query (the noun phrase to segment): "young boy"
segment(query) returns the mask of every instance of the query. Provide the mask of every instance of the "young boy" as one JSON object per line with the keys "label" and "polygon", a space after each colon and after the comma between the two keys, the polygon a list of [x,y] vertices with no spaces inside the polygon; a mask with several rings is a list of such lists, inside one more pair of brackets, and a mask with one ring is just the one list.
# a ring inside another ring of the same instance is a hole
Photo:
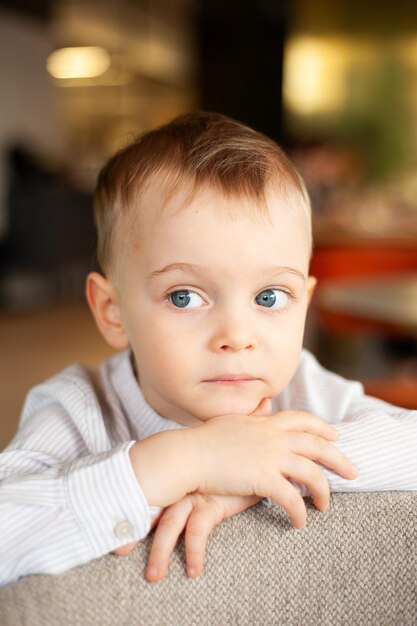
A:
{"label": "young boy", "polygon": [[178,537],[185,528],[187,574],[196,577],[202,572],[205,545],[213,526],[267,497],[286,510],[295,528],[304,528],[307,512],[301,496],[311,494],[317,509],[326,510],[331,491],[417,489],[417,412],[403,410],[363,395],[361,386],[324,370],[302,346],[305,316],[316,282],[308,273],[311,245],[310,202],[298,173],[277,145],[259,133],[218,114],[198,113],[184,116],[159,129],[142,135],[111,159],[100,173],[95,199],[100,272],[92,272],[87,279],[87,299],[100,331],[111,346],[122,351],[93,371],[76,364],[32,390],[27,399],[17,435],[0,457],[0,526],[1,530],[0,575],[2,585],[29,573],[58,573],[108,553],[127,554],[157,524],[146,575],[149,581],[162,580]]}

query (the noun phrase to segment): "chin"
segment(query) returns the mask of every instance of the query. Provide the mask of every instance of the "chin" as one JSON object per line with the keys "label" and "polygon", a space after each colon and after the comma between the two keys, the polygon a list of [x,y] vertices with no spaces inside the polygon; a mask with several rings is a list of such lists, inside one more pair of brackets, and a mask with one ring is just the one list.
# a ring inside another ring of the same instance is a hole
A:
{"label": "chin", "polygon": [[204,413],[198,418],[204,420],[224,415],[239,414],[244,415],[248,415],[254,412],[262,399],[252,401],[243,398],[239,399],[234,398],[229,400],[230,401],[214,402],[211,406],[208,402],[205,407]]}

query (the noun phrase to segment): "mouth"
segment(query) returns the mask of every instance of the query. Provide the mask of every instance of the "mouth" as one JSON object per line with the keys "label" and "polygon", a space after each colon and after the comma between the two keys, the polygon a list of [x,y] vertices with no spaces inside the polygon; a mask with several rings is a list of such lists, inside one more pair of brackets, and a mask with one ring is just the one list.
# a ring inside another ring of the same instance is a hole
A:
{"label": "mouth", "polygon": [[216,376],[211,379],[204,380],[203,382],[207,383],[216,384],[245,384],[253,382],[259,381],[260,379],[245,373],[240,373],[238,374],[224,374]]}

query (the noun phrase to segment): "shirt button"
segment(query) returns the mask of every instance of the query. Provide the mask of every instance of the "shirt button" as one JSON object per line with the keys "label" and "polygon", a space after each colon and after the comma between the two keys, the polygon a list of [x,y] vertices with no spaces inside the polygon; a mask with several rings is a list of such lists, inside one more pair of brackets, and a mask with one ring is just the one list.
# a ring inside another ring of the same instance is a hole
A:
{"label": "shirt button", "polygon": [[132,524],[128,521],[121,521],[115,526],[114,531],[115,534],[118,539],[126,539],[132,536],[134,532],[134,530]]}

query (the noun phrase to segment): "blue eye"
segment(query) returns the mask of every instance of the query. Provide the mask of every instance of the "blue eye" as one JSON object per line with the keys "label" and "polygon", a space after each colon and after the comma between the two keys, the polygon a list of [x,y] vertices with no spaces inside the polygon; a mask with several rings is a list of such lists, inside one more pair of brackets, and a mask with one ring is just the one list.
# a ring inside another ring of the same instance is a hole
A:
{"label": "blue eye", "polygon": [[170,293],[168,297],[171,303],[178,308],[195,308],[199,306],[204,302],[202,298],[196,293],[192,291],[186,290],[180,290]]}
{"label": "blue eye", "polygon": [[277,310],[284,308],[288,303],[290,298],[288,293],[282,290],[276,289],[267,289],[259,293],[255,299],[256,303],[263,307],[270,308]]}

